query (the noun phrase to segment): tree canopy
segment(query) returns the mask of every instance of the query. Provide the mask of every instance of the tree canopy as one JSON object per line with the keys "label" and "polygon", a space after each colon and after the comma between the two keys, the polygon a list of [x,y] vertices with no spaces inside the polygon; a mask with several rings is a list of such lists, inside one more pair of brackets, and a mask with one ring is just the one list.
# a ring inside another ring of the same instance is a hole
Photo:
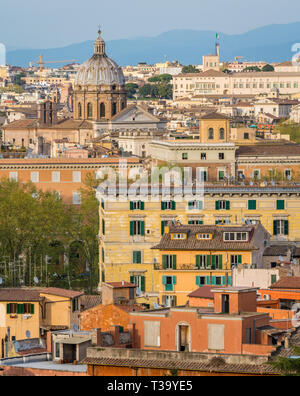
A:
{"label": "tree canopy", "polygon": [[183,74],[196,73],[200,73],[200,70],[196,68],[196,67],[192,65],[187,65],[189,66],[185,66],[182,68],[182,72]]}
{"label": "tree canopy", "polygon": [[[78,275],[88,268],[90,276],[85,283],[80,285],[92,291],[97,282],[97,278],[93,275],[98,264],[98,244],[97,237],[99,229],[98,204],[94,191],[88,183],[82,191],[82,205],[75,206],[64,203],[56,192],[44,192],[39,190],[31,183],[23,183],[2,179],[0,185],[0,275],[4,281],[6,286],[20,286],[21,281],[29,286],[33,284],[33,277],[43,278],[46,285],[62,287],[74,286],[78,279]],[[72,248],[76,245],[77,262],[70,260]],[[62,284],[59,276],[65,278],[66,282]],[[75,264],[80,262],[79,267],[75,268]]]}

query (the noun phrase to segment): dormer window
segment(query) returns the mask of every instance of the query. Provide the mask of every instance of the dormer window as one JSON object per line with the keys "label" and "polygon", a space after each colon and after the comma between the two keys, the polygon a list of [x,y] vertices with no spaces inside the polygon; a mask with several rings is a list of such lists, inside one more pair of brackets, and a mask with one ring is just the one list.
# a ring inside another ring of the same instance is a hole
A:
{"label": "dormer window", "polygon": [[232,242],[230,241],[239,242],[248,242],[249,238],[249,236],[248,232],[225,232],[224,235],[224,241],[227,242]]}
{"label": "dormer window", "polygon": [[171,238],[174,240],[182,240],[186,239],[186,234],[176,233],[172,234],[171,233]]}
{"label": "dormer window", "polygon": [[199,233],[201,234],[197,234],[197,239],[200,240],[210,240],[212,239],[212,235],[211,234]]}

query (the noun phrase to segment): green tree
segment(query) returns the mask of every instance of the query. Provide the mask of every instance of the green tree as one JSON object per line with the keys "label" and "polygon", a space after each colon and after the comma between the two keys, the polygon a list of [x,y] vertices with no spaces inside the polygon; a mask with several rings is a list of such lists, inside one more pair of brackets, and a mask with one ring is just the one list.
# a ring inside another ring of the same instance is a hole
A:
{"label": "green tree", "polygon": [[126,88],[128,92],[128,98],[134,98],[134,97],[136,94],[139,87],[136,83],[128,83],[127,85],[126,83]]}
{"label": "green tree", "polygon": [[199,71],[195,66],[191,65],[187,65],[189,66],[185,66],[182,68],[182,72],[183,74],[196,73],[200,73],[200,69]]}
{"label": "green tree", "polygon": [[245,72],[261,72],[261,69],[259,67],[255,66],[249,66],[251,67],[247,67],[242,71]]}
{"label": "green tree", "polygon": [[273,66],[269,64],[265,65],[262,69],[263,72],[273,72],[275,70]]}
{"label": "green tree", "polygon": [[[281,372],[283,376],[300,376],[300,358],[298,359],[284,358],[278,358],[280,359],[270,362],[270,363],[273,367]],[[300,356],[300,348],[298,347],[294,347],[293,350],[294,354]]]}

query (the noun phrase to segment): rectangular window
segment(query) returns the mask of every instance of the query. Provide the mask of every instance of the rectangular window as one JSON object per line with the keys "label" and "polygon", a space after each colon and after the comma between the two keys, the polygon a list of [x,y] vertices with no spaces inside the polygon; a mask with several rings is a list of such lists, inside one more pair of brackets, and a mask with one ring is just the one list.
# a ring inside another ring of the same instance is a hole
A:
{"label": "rectangular window", "polygon": [[191,210],[203,210],[203,201],[189,201],[188,204],[188,209]]}
{"label": "rectangular window", "polygon": [[183,153],[182,156],[182,160],[188,160],[188,153]]}
{"label": "rectangular window", "polygon": [[256,200],[249,200],[248,203],[248,210],[256,210],[257,208],[257,204]]}
{"label": "rectangular window", "polygon": [[174,201],[162,201],[161,204],[161,210],[176,210],[176,202]]}
{"label": "rectangular window", "polygon": [[216,201],[216,210],[230,210],[230,201]]}
{"label": "rectangular window", "polygon": [[52,182],[55,183],[60,183],[60,174],[59,170],[57,173],[57,171],[53,171],[52,174]]}
{"label": "rectangular window", "polygon": [[142,262],[142,252],[140,251],[133,251],[132,258],[133,265],[134,264],[141,264]]}
{"label": "rectangular window", "polygon": [[140,201],[131,201],[130,204],[130,210],[144,210],[145,208],[144,202]]}
{"label": "rectangular window", "polygon": [[39,181],[39,172],[31,172],[31,182],[34,183],[38,183]]}
{"label": "rectangular window", "polygon": [[207,158],[207,154],[205,153],[201,153],[201,160],[206,160]]}
{"label": "rectangular window", "polygon": [[283,200],[277,200],[277,206],[276,204],[277,210],[285,210],[285,201]]}
{"label": "rectangular window", "polygon": [[188,223],[190,225],[203,225],[203,220],[189,220]]}
{"label": "rectangular window", "polygon": [[10,172],[9,175],[9,180],[12,181],[18,181],[18,172]]}
{"label": "rectangular window", "polygon": [[231,266],[237,266],[238,264],[242,264],[242,256],[240,255],[231,255]]}
{"label": "rectangular window", "polygon": [[145,222],[143,221],[131,221],[130,224],[130,235],[133,236],[145,236]]}
{"label": "rectangular window", "polygon": [[225,158],[225,154],[223,153],[219,153],[219,160],[224,160]]}
{"label": "rectangular window", "polygon": [[165,287],[165,291],[174,291],[174,285],[176,285],[177,281],[177,277],[175,276],[163,276],[162,280]]}
{"label": "rectangular window", "polygon": [[207,285],[206,284],[206,277],[204,276],[197,276],[196,279],[196,285],[200,286],[199,287]]}
{"label": "rectangular window", "polygon": [[81,172],[79,171],[73,171],[73,182],[76,183],[81,183]]}
{"label": "rectangular window", "polygon": [[274,236],[288,236],[289,234],[289,221],[287,220],[274,220],[273,231]]}
{"label": "rectangular window", "polygon": [[218,179],[219,181],[223,181],[225,177],[225,172],[223,171],[219,171],[218,175]]}
{"label": "rectangular window", "polygon": [[163,269],[167,269],[176,270],[177,266],[177,256],[175,255],[163,255],[162,258]]}
{"label": "rectangular window", "polygon": [[81,203],[81,193],[79,192],[73,192],[73,204],[76,205],[80,205]]}

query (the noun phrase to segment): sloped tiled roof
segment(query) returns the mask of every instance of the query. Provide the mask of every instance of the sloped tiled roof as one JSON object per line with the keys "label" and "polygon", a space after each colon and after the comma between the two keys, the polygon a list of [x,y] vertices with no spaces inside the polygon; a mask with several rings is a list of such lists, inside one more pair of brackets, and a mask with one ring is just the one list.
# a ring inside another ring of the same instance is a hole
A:
{"label": "sloped tiled roof", "polygon": [[286,277],[279,280],[279,281],[273,284],[270,288],[273,289],[300,289],[300,277]]}
{"label": "sloped tiled roof", "polygon": [[266,248],[263,255],[266,256],[285,256],[287,255],[289,251],[294,251],[295,249],[295,247],[291,245],[274,245]]}
{"label": "sloped tiled roof", "polygon": [[211,291],[218,288],[218,286],[203,286],[194,291],[190,294],[189,293],[188,297],[197,298],[204,298],[213,300],[214,298],[214,293]]}
{"label": "sloped tiled roof", "polygon": [[30,302],[39,301],[41,300],[39,292],[34,290],[20,289],[6,288],[8,289],[0,289],[0,301],[24,302]]}
{"label": "sloped tiled roof", "polygon": [[[204,251],[213,250],[228,251],[235,250],[239,251],[256,250],[257,248],[253,242],[253,235],[257,226],[245,226],[237,227],[208,225],[187,225],[182,226],[170,226],[170,232],[164,235],[158,245],[152,247],[152,249],[171,250],[206,250]],[[223,232],[249,232],[249,241],[233,242],[235,241],[223,242]],[[187,239],[171,239],[171,233],[187,233]],[[211,240],[204,240],[197,239],[197,234],[212,234],[213,236]]]}
{"label": "sloped tiled roof", "polygon": [[72,290],[63,289],[57,288],[42,288],[44,289],[40,289],[40,293],[54,295],[69,298],[75,298],[80,296],[84,294],[84,292],[80,292]]}
{"label": "sloped tiled roof", "polygon": [[228,373],[238,373],[263,375],[267,374],[272,375],[279,375],[278,371],[270,365],[265,364],[261,365],[241,364],[233,364],[214,362],[207,363],[185,360],[167,360],[133,359],[111,358],[101,357],[103,358],[97,358],[87,357],[80,364],[84,364],[117,367],[131,367],[152,368],[172,370],[172,369],[194,371]]}
{"label": "sloped tiled roof", "polygon": [[272,156],[276,155],[283,156],[294,156],[300,155],[300,144],[296,144],[290,143],[292,144],[261,144],[249,146],[241,146],[237,149],[236,154],[237,158],[245,156]]}

